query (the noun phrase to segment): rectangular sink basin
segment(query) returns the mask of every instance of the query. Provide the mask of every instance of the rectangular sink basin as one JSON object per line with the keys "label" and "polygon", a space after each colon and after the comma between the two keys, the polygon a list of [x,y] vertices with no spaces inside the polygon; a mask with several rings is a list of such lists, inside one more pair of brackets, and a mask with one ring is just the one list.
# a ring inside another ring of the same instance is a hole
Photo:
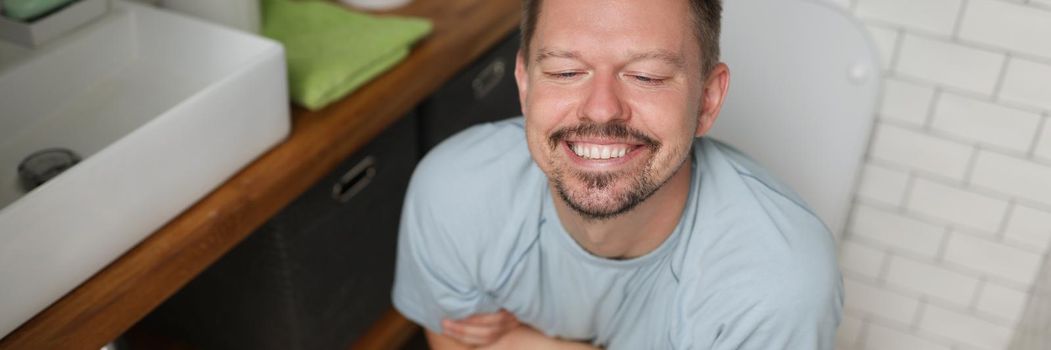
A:
{"label": "rectangular sink basin", "polygon": [[[283,47],[267,39],[143,5],[115,1],[111,12],[73,33],[32,50],[0,41],[0,268],[0,337],[5,336],[115,259],[218,186],[237,171],[287,136],[290,125]],[[62,148],[81,156],[81,162],[29,192],[16,171],[24,158],[39,150]]]}

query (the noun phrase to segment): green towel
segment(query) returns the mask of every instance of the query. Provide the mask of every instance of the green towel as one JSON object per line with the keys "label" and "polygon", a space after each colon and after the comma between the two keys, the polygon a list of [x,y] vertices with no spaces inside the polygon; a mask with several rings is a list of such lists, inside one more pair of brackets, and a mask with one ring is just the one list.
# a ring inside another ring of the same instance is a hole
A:
{"label": "green towel", "polygon": [[263,34],[282,43],[285,48],[289,74],[290,93],[293,100],[311,110],[318,110],[348,94],[368,81],[395,65],[406,57],[412,44],[429,33],[432,27],[429,21],[416,18],[386,16],[380,17],[354,12],[340,6],[318,1],[264,0],[263,5]]}

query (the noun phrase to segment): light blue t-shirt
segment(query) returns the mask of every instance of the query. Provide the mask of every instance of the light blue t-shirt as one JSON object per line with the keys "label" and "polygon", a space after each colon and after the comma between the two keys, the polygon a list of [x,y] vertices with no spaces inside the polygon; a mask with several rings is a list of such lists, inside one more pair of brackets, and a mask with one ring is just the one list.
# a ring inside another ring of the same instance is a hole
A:
{"label": "light blue t-shirt", "polygon": [[628,260],[612,260],[591,255],[572,239],[558,219],[544,173],[535,165],[527,148],[522,117],[470,128],[439,145],[418,165],[409,187],[401,223],[393,303],[402,314],[436,333],[441,331],[440,321],[507,309],[521,321],[550,336],[589,343],[611,349],[832,349],[841,314],[842,284],[836,262],[833,238],[819,219],[791,191],[776,182],[751,160],[726,145],[704,138],[694,141],[691,188],[683,214],[674,232],[653,252]]}

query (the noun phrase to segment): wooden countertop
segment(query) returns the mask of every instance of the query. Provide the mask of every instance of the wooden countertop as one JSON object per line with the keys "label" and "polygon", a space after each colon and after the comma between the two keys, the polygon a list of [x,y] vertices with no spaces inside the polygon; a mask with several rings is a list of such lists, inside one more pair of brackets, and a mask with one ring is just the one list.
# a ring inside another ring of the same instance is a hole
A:
{"label": "wooden countertop", "polygon": [[124,332],[335,167],[343,159],[353,153],[432,93],[462,68],[485,52],[513,29],[519,21],[519,0],[415,0],[412,4],[391,13],[430,18],[434,24],[434,32],[417,45],[410,56],[398,66],[342,100],[316,113],[293,107],[293,128],[289,138],[247,166],[221,186],[99,272],[1,340],[0,349],[98,349]]}

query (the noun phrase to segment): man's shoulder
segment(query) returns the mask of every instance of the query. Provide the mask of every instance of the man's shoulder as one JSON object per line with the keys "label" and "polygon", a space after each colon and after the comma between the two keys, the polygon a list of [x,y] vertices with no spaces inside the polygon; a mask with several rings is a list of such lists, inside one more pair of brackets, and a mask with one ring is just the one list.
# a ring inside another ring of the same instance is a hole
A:
{"label": "man's shoulder", "polygon": [[718,153],[724,162],[719,162],[730,168],[751,187],[758,187],[760,192],[781,197],[794,203],[793,207],[808,212],[811,216],[816,216],[795,191],[778,179],[765,168],[749,156],[730,145],[714,139],[701,139],[701,143],[708,153]]}
{"label": "man's shoulder", "polygon": [[708,210],[715,204],[722,208],[719,223],[725,226],[734,226],[749,227],[754,235],[773,236],[775,241],[788,240],[803,240],[818,243],[828,243],[832,237],[826,226],[817,215],[796,192],[751,158],[733,147],[715,140],[703,139],[700,144],[701,151],[697,161],[701,163],[701,184],[699,189],[701,216],[714,214]]}
{"label": "man's shoulder", "polygon": [[456,134],[445,140],[428,152],[418,165],[413,176],[413,181],[427,186],[427,190],[438,191],[444,194],[468,193],[515,183],[516,179],[530,175],[533,166],[526,142],[522,117],[475,125]]}
{"label": "man's shoulder", "polygon": [[[689,221],[691,229],[673,261],[672,270],[679,279],[674,309],[679,323],[672,338],[708,344],[718,338],[730,347],[756,347],[783,346],[793,335],[810,336],[835,329],[842,305],[842,284],[836,261],[834,239],[823,223],[794,192],[746,155],[729,146],[713,140],[698,140],[696,157],[699,180],[693,195],[695,212]],[[755,334],[765,334],[771,339],[765,340]]]}
{"label": "man's shoulder", "polygon": [[[703,140],[698,161],[702,163],[697,214],[694,219],[694,231],[683,254],[681,268],[685,278],[711,292],[725,291],[737,298],[750,298],[769,302],[801,300],[827,301],[828,294],[821,295],[818,290],[835,294],[839,289],[839,272],[836,262],[834,238],[825,225],[797,194],[746,155],[731,147],[713,140]],[[740,293],[739,287],[752,292]]]}
{"label": "man's shoulder", "polygon": [[544,183],[543,173],[534,164],[526,145],[522,117],[496,122],[477,125],[463,131],[442,142],[427,154],[414,171],[405,205],[426,211],[428,224],[440,225],[460,235],[483,231],[491,231],[533,206],[540,207],[539,192]]}

